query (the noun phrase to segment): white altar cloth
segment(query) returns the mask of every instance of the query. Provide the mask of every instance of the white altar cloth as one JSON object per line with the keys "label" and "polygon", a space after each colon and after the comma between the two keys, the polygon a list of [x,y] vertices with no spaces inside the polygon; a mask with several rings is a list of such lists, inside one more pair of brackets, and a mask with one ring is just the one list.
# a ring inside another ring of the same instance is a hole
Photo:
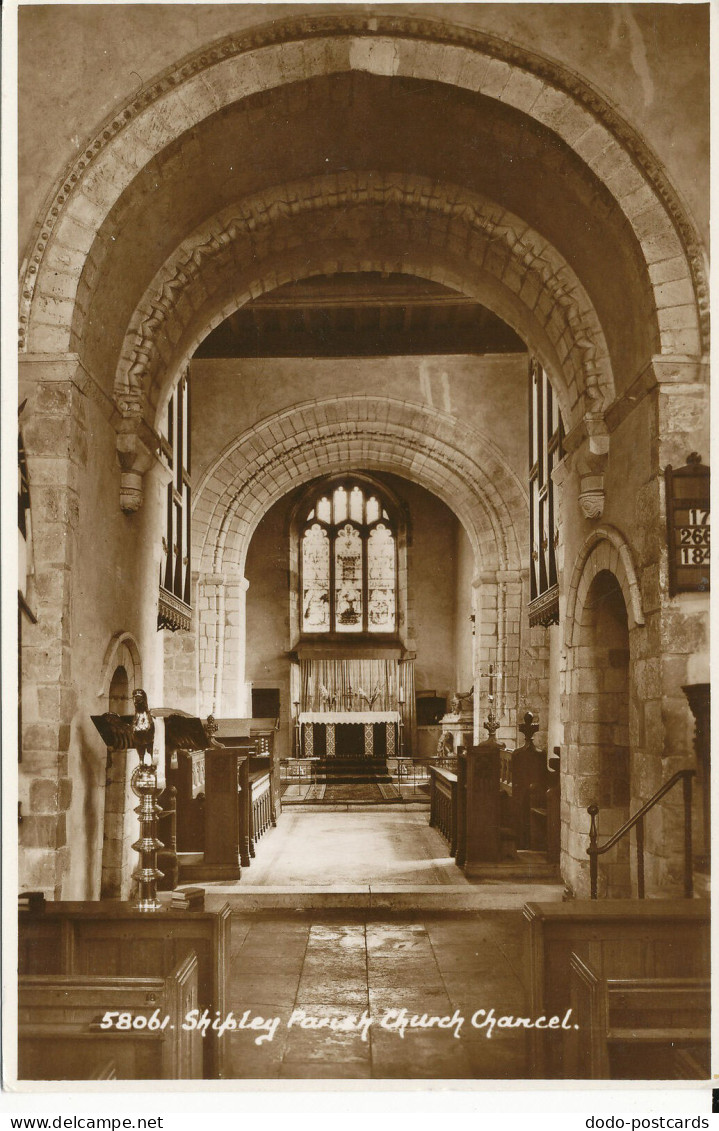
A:
{"label": "white altar cloth", "polygon": [[299,718],[300,723],[342,724],[400,723],[400,714],[396,711],[347,711],[343,712],[332,711],[328,712],[301,712]]}

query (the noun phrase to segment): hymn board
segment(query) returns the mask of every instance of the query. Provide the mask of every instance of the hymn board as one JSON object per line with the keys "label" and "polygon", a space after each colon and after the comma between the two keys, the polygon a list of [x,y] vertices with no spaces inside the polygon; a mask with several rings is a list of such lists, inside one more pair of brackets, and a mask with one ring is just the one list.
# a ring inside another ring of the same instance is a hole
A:
{"label": "hymn board", "polygon": [[668,465],[665,471],[669,565],[669,595],[681,592],[709,592],[710,574],[710,469],[701,463],[701,457],[696,453],[690,453],[685,466],[675,469]]}

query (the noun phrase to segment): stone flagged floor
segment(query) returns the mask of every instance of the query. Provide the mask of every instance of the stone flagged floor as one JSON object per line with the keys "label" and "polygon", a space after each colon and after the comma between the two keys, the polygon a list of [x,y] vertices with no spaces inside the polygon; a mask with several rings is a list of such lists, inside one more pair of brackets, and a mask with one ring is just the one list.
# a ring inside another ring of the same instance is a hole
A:
{"label": "stone flagged floor", "polygon": [[[527,1031],[495,1029],[491,1038],[469,1022],[476,1010],[494,1008],[496,1014],[528,1015],[528,963],[525,951],[525,925],[520,911],[373,918],[359,913],[237,915],[233,916],[229,1007],[237,1018],[249,1009],[251,1017],[280,1018],[273,1040],[254,1043],[263,1030],[228,1033],[222,1039],[231,1042],[234,1079],[366,1079],[447,1080],[526,1079],[527,1075]],[[465,1019],[457,1039],[453,1029],[406,1030],[404,1038],[379,1024],[388,1011],[404,1009],[411,1015],[453,1016],[456,1009]],[[364,1041],[361,1032],[288,1027],[292,1014],[302,1009],[306,1018],[359,1018],[366,1010],[372,1019]]]}
{"label": "stone flagged floor", "polygon": [[375,806],[363,810],[335,811],[284,809],[276,827],[265,833],[258,845],[256,858],[242,876],[241,885],[286,886],[387,884],[400,885],[467,885],[467,878],[450,856],[447,844],[436,830],[428,826],[428,810]]}

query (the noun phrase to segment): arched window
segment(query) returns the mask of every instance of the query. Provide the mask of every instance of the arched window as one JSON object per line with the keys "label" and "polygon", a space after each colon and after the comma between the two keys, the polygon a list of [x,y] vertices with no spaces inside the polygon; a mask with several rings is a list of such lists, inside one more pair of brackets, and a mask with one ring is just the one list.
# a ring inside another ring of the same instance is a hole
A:
{"label": "arched window", "polygon": [[304,634],[330,633],[347,634],[376,633],[393,634],[397,628],[397,560],[396,529],[380,493],[369,487],[349,480],[318,488],[302,519],[300,530],[301,629]]}

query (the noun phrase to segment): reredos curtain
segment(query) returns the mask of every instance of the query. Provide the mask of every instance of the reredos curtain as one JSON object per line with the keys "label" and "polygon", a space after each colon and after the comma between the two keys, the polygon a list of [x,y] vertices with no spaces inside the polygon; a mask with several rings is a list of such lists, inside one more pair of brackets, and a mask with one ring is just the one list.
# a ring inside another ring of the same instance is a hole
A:
{"label": "reredos curtain", "polygon": [[310,659],[299,661],[300,712],[340,711],[400,711],[403,727],[403,752],[408,755],[416,751],[416,713],[414,660],[348,659]]}
{"label": "reredos curtain", "polygon": [[397,660],[359,659],[314,659],[300,661],[301,696],[301,711],[386,711],[398,709],[399,678],[399,664]]}

